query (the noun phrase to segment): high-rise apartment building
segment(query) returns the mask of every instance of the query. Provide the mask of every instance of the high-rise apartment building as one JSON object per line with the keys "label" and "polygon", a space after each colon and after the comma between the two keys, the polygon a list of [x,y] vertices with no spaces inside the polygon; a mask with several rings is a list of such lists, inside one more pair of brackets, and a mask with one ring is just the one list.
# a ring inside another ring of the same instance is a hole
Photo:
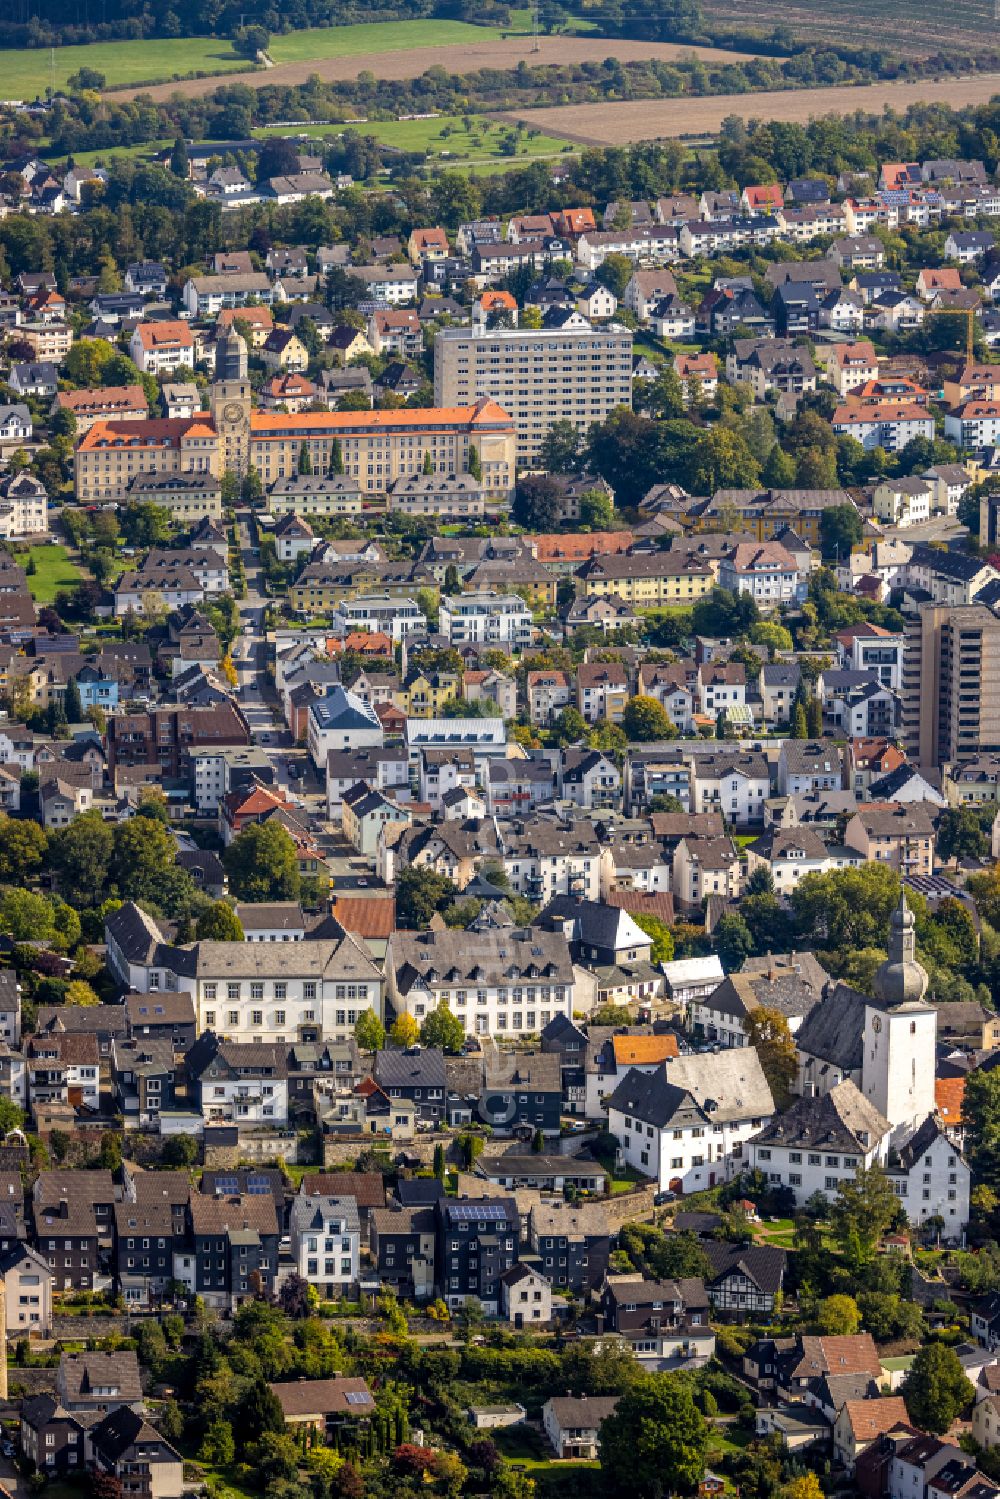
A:
{"label": "high-rise apartment building", "polygon": [[949,606],[924,601],[906,620],[901,689],[903,742],[909,759],[926,768],[964,761],[989,752],[1000,752],[1000,619],[984,604]]}
{"label": "high-rise apartment building", "polygon": [[436,335],[434,347],[435,404],[450,407],[467,405],[485,398],[494,400],[515,420],[517,463],[524,464],[534,461],[549,430],[559,420],[569,420],[582,434],[594,423],[602,422],[618,406],[631,406],[632,372],[632,332],[614,323],[596,329],[581,319],[581,325],[537,329],[515,328],[446,328]]}

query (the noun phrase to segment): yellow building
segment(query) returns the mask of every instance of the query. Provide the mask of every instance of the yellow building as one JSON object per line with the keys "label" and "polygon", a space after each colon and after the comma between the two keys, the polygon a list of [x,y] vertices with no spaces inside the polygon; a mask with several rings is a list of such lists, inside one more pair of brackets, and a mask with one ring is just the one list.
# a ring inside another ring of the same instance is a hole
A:
{"label": "yellow building", "polygon": [[262,413],[250,408],[250,387],[244,370],[235,366],[211,387],[210,416],[143,422],[96,421],[76,450],[76,495],[81,504],[120,496],[136,474],[214,474],[254,466],[266,488],[299,474],[303,452],[308,453],[312,474],[330,474],[338,446],[343,475],[356,481],[363,496],[383,495],[395,479],[427,471],[439,474],[468,473],[471,450],[479,458],[484,494],[508,499],[515,479],[515,431],[512,419],[491,400],[468,407],[334,413]]}
{"label": "yellow building", "polygon": [[486,400],[471,406],[333,413],[264,414],[252,412],[249,422],[249,460],[267,487],[298,472],[303,451],[308,453],[313,473],[329,473],[337,442],[345,475],[356,479],[363,493],[383,494],[396,479],[427,471],[441,474],[468,473],[471,447],[476,449],[485,494],[508,497],[515,479],[515,432],[513,420],[494,402]]}
{"label": "yellow building", "polygon": [[113,420],[95,422],[77,445],[75,461],[75,488],[78,501],[84,503],[123,498],[133,478],[139,475],[180,475],[221,477],[219,436],[211,419],[202,417],[145,421]]}
{"label": "yellow building", "polygon": [[725,531],[746,533],[761,541],[772,540],[788,527],[801,539],[812,545],[819,545],[822,515],[827,508],[846,505],[856,508],[849,494],[842,490],[775,490],[720,490],[710,500],[697,502],[684,516],[684,523],[696,531]]}
{"label": "yellow building", "polygon": [[592,558],[575,573],[580,591],[586,598],[608,596],[616,598],[638,610],[649,610],[667,605],[690,604],[710,592],[715,582],[714,572],[707,563],[688,561],[682,558],[671,558],[669,551],[650,554],[604,556]]}
{"label": "yellow building", "polygon": [[375,593],[393,598],[413,600],[417,592],[426,587],[437,595],[437,586],[432,579],[426,580],[415,576],[411,563],[318,562],[308,563],[287,592],[291,609],[303,614],[329,614],[342,602],[362,595]]}
{"label": "yellow building", "polygon": [[404,685],[403,693],[396,695],[404,700],[398,704],[410,717],[427,718],[437,718],[442,716],[443,704],[462,695],[462,684],[458,674],[444,672],[427,674],[420,673]]}

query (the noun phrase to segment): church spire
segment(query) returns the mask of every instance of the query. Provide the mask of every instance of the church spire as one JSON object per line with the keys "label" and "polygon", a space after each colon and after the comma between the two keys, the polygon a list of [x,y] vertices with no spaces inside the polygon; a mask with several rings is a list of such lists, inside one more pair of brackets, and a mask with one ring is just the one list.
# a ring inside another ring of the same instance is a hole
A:
{"label": "church spire", "polygon": [[900,894],[899,903],[891,917],[887,960],[876,972],[874,983],[876,997],[887,1009],[922,1002],[928,984],[927,971],[917,962],[915,920],[907,903],[904,888]]}

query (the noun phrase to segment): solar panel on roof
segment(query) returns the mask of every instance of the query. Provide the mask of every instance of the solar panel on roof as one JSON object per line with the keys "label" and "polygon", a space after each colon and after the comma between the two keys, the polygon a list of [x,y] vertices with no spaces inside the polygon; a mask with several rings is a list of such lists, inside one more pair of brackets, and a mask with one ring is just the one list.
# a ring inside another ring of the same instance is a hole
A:
{"label": "solar panel on roof", "polygon": [[365,1405],[371,1402],[371,1396],[365,1391],[347,1391],[345,1395],[346,1402],[351,1405]]}

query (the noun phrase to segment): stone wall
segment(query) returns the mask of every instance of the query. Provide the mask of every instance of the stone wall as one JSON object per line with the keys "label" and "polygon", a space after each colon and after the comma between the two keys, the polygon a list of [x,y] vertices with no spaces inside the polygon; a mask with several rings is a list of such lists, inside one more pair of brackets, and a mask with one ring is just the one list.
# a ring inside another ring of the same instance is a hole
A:
{"label": "stone wall", "polygon": [[55,1391],[57,1368],[20,1368],[12,1364],[8,1368],[8,1385],[13,1397],[13,1393],[19,1386],[25,1398]]}
{"label": "stone wall", "polygon": [[103,1338],[115,1333],[129,1337],[135,1320],[122,1313],[114,1312],[106,1316],[92,1315],[59,1315],[57,1311],[53,1317],[52,1340],[79,1341],[92,1338]]}
{"label": "stone wall", "polygon": [[651,1183],[634,1192],[607,1197],[604,1201],[612,1231],[616,1230],[623,1224],[630,1221],[649,1221],[653,1213],[653,1199],[658,1187]]}
{"label": "stone wall", "polygon": [[222,1145],[206,1144],[204,1151],[204,1163],[206,1168],[213,1169],[233,1168],[241,1164],[265,1164],[280,1161],[297,1164],[299,1157],[299,1138],[293,1135],[259,1137],[245,1136],[236,1145]]}

